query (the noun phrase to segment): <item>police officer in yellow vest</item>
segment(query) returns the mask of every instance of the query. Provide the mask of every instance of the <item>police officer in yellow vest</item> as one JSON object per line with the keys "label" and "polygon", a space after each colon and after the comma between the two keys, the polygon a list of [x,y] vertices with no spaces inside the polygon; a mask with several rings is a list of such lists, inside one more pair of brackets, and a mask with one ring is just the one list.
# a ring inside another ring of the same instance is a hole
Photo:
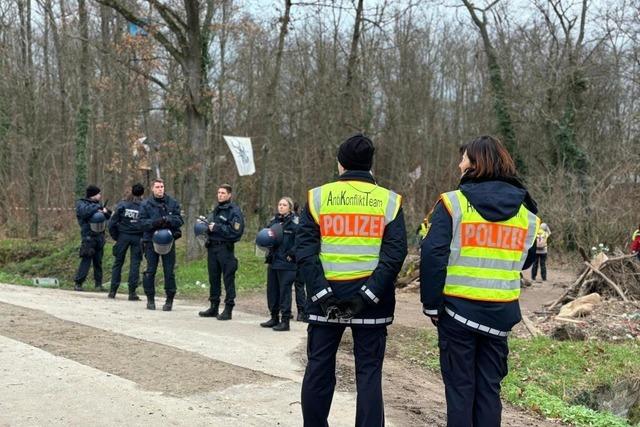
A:
{"label": "police officer in yellow vest", "polygon": [[302,386],[302,409],[305,426],[326,426],[336,382],[335,377],[336,353],[345,328],[350,327],[353,334],[357,393],[356,426],[384,426],[384,410],[381,381],[386,341],[386,326],[392,323],[395,305],[394,283],[407,253],[406,229],[401,204],[401,196],[377,184],[370,172],[373,160],[374,148],[370,139],[358,133],[346,140],[340,147],[338,153],[340,180],[309,190],[307,205],[302,213],[296,240],[296,259],[307,288],[308,338],[307,349],[308,361]]}
{"label": "police officer in yellow vest", "polygon": [[438,328],[441,370],[446,394],[448,427],[500,427],[501,417],[500,383],[507,373],[508,331],[522,319],[518,301],[520,294],[520,272],[532,263],[536,253],[535,240],[539,222],[536,204],[517,177],[514,162],[499,140],[485,135],[461,147],[462,160],[459,166],[463,175],[457,190],[442,194],[432,213],[429,231],[421,246],[421,298],[424,312]]}

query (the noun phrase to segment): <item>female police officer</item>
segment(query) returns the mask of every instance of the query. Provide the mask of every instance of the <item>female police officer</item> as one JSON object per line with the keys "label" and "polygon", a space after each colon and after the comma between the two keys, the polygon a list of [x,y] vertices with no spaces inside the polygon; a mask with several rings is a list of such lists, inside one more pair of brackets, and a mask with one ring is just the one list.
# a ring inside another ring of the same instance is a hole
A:
{"label": "female police officer", "polygon": [[438,328],[441,368],[447,403],[448,426],[499,426],[501,418],[500,384],[507,372],[507,335],[511,328],[522,319],[518,301],[520,290],[520,272],[529,266],[535,256],[535,238],[539,222],[536,204],[517,177],[514,162],[500,141],[490,136],[482,136],[461,147],[462,160],[459,165],[462,175],[458,190],[442,194],[432,213],[428,232],[421,246],[421,297],[424,312]]}
{"label": "female police officer", "polygon": [[[266,258],[267,265],[269,263],[267,281],[267,301],[271,316],[268,321],[261,323],[261,327],[271,327],[275,331],[289,331],[290,325],[292,298],[292,285],[296,278],[297,266],[295,262],[294,250],[295,236],[299,222],[298,217],[293,211],[293,200],[289,197],[282,197],[277,204],[278,214],[272,218],[267,227],[282,226],[282,241],[279,245],[269,248]],[[281,312],[281,319],[278,318]]]}

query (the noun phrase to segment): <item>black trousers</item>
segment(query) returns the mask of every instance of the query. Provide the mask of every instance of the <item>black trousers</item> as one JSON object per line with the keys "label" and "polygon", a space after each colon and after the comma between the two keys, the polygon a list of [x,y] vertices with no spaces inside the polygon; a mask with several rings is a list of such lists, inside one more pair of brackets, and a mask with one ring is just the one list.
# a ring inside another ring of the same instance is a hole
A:
{"label": "black trousers", "polygon": [[114,263],[112,268],[111,285],[116,286],[120,284],[121,280],[121,273],[123,265],[125,261],[127,250],[130,250],[130,264],[128,280],[129,291],[134,292],[138,284],[139,280],[140,265],[142,260],[142,253],[140,240],[142,236],[134,234],[120,234],[117,241],[113,247]]}
{"label": "black trousers", "polygon": [[301,276],[300,270],[296,270],[296,278],[294,282],[295,298],[296,306],[298,313],[305,313],[306,295],[304,282]]}
{"label": "black trousers", "polygon": [[[307,354],[308,360],[302,385],[301,400],[304,423],[304,427],[326,427],[336,382],[335,371],[337,350],[346,325],[326,325],[309,324],[308,329]],[[384,426],[384,408],[382,390],[382,369],[386,345],[387,326],[369,328],[363,327],[352,327],[356,373],[356,382],[357,394],[355,427],[373,427]]]}
{"label": "black trousers", "polygon": [[296,276],[296,270],[284,270],[274,269],[269,265],[267,280],[267,301],[269,310],[272,316],[281,313],[283,318],[291,318],[292,298],[292,286]]}
{"label": "black trousers", "polygon": [[225,293],[224,303],[231,306],[235,305],[236,290],[235,287],[235,276],[238,266],[238,261],[234,255],[234,245],[230,243],[216,244],[212,243],[208,248],[207,260],[210,288],[210,302],[219,304],[221,297],[221,277],[224,281]]}
{"label": "black trousers", "polygon": [[501,381],[507,374],[508,345],[506,337],[492,337],[468,328],[445,313],[440,318],[438,329],[441,371],[444,383],[447,406],[447,427],[500,427],[502,405],[500,398]]}
{"label": "black trousers", "polygon": [[536,279],[538,268],[538,264],[540,265],[540,269],[542,280],[546,281],[547,277],[547,271],[546,267],[547,253],[543,254],[537,254],[534,261],[532,265],[531,276],[532,274],[532,280]]}
{"label": "black trousers", "polygon": [[97,242],[93,245],[95,251],[93,256],[86,256],[82,257],[76,274],[74,278],[74,282],[79,285],[82,285],[86,279],[91,266],[93,263],[93,270],[95,286],[102,286],[103,272],[102,263],[104,243]]}
{"label": "black trousers", "polygon": [[164,276],[164,287],[166,295],[175,295],[177,290],[174,271],[176,260],[176,256],[175,243],[168,254],[162,255],[157,254],[154,250],[151,241],[144,243],[144,254],[148,264],[143,276],[143,288],[146,295],[151,297],[155,296],[155,278],[160,259],[162,259],[162,264]]}

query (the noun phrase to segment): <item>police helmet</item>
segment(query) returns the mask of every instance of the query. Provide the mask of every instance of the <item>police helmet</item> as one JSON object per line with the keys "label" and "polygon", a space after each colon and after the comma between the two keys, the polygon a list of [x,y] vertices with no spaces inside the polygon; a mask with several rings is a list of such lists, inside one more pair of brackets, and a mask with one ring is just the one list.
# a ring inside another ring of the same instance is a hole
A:
{"label": "police helmet", "polygon": [[256,246],[263,248],[269,248],[276,247],[282,243],[283,234],[282,225],[278,223],[268,228],[264,228],[257,233],[256,240]]}
{"label": "police helmet", "polygon": [[208,237],[207,234],[208,229],[208,225],[204,222],[197,220],[194,225],[194,232],[196,239],[197,242],[202,246],[204,246],[206,242]]}
{"label": "police helmet", "polygon": [[154,250],[158,255],[164,255],[170,252],[173,246],[174,238],[170,230],[166,229],[160,229],[154,232],[152,239]]}
{"label": "police helmet", "polygon": [[90,217],[89,222],[91,231],[96,233],[100,233],[105,231],[106,225],[106,217],[103,212],[97,211]]}
{"label": "police helmet", "polygon": [[194,225],[194,233],[196,237],[200,236],[205,235],[207,234],[208,226],[207,224],[201,221],[196,221]]}

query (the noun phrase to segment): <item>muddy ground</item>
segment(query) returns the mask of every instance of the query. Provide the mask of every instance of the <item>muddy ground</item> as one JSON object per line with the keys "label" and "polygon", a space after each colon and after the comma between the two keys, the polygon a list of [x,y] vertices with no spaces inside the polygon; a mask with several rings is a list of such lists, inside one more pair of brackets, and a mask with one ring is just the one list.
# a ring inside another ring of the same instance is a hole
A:
{"label": "muddy ground", "polygon": [[[139,425],[158,422],[170,425],[300,425],[299,389],[305,361],[305,325],[295,321],[291,332],[278,334],[258,327],[258,323],[267,312],[262,292],[241,295],[232,322],[197,318],[198,305],[193,301],[177,301],[174,313],[148,312],[142,303],[129,302],[120,297],[116,301],[106,300],[106,295],[0,285],[0,389],[7,398],[0,400],[0,425],[83,425],[86,421],[96,425]],[[443,386],[438,375],[423,370],[404,357],[399,346],[419,328],[433,328],[420,311],[419,294],[411,291],[399,292],[395,323],[389,330],[389,342],[384,371],[384,390],[388,424],[396,426],[444,426],[446,422]],[[338,388],[332,410],[331,425],[353,425],[355,388],[350,334],[346,332],[338,358]],[[546,283],[538,283],[522,292],[523,312],[534,312],[543,303],[558,296],[564,289],[558,284],[568,280],[570,274],[552,270]],[[543,426],[555,425],[521,409],[505,406],[503,426]],[[51,393],[55,400],[45,412],[38,403],[41,393]]]}

